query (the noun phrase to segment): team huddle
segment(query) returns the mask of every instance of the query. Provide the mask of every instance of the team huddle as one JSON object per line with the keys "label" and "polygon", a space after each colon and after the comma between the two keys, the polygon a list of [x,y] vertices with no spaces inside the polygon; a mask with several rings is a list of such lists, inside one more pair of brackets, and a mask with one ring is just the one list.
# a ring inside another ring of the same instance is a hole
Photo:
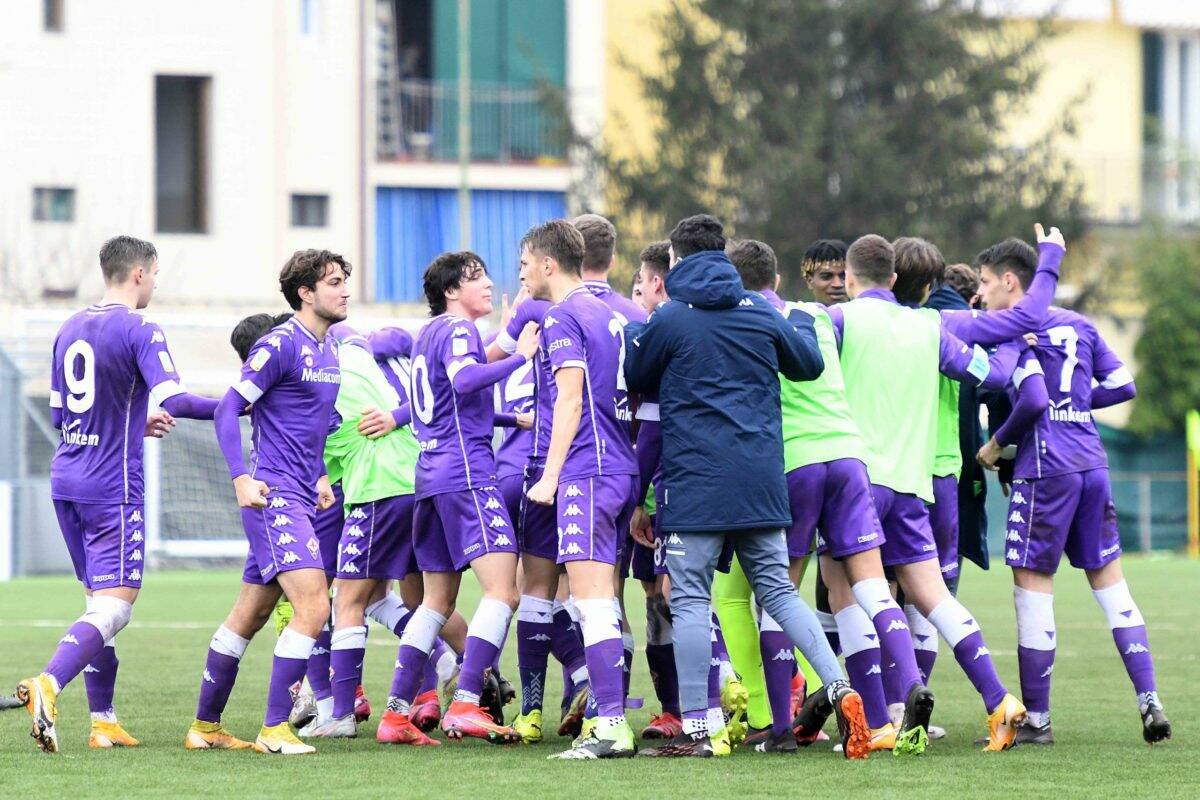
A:
{"label": "team huddle", "polygon": [[[986,752],[1051,743],[1050,692],[1056,644],[1052,580],[1063,554],[1087,576],[1130,678],[1146,742],[1169,739],[1144,621],[1123,577],[1107,461],[1091,412],[1134,397],[1134,379],[1085,317],[1051,305],[1066,242],[1037,225],[1037,248],[1011,238],[980,252],[975,268],[948,268],[935,245],[918,238],[817,241],[801,265],[816,302],[785,302],[774,251],[762,241],[727,241],[721,223],[706,214],[687,218],[641,252],[631,300],[608,285],[617,231],[601,216],[535,225],[518,244],[521,286],[494,335],[484,337],[475,323],[493,313],[493,283],[482,259],[470,251],[443,253],[427,267],[422,281],[431,319],[419,330],[357,330],[347,321],[351,264],[329,250],[299,250],[282,267],[279,286],[292,314],[247,316],[231,332],[241,376],[220,400],[187,392],[159,327],[136,312],[150,303],[159,266],[153,244],[115,237],[99,252],[106,296],[64,322],[54,342],[49,406],[62,437],[50,469],[53,504],[87,603],[41,673],[16,687],[42,751],[58,752],[57,698],[83,672],[91,718],[90,747],[136,746],[112,706],[118,668],[114,637],[129,623],[144,571],[143,438],[168,436],[176,417],[211,420],[229,471],[249,548],[238,596],[203,657],[196,714],[183,746],[304,755],[319,738],[352,738],[371,713],[362,675],[370,619],[397,636],[397,656],[376,741],[421,747],[470,736],[497,744],[541,742],[550,655],[562,666],[563,702],[556,732],[571,744],[550,758],[713,757],[737,747],[785,754],[826,739],[825,722],[836,720],[836,748],[848,759],[922,754],[939,736],[930,681],[941,637],[984,704]],[[1009,498],[1003,552],[1014,577],[1020,689],[1010,691],[995,667],[979,623],[958,600],[960,491],[972,462],[998,471]],[[221,723],[247,645],[274,615],[278,626],[262,728],[252,741],[239,739]],[[631,575],[646,593],[645,653],[659,710],[637,734],[626,719],[636,638],[624,610],[624,584]],[[964,456],[959,427],[974,424],[984,395],[1010,407],[987,441]],[[456,608],[462,572],[471,569],[482,596],[469,622]],[[517,685],[501,675],[500,658],[511,629],[517,641]],[[810,561],[817,577],[816,612],[797,593]],[[250,458],[243,452],[241,417],[250,416]]]}

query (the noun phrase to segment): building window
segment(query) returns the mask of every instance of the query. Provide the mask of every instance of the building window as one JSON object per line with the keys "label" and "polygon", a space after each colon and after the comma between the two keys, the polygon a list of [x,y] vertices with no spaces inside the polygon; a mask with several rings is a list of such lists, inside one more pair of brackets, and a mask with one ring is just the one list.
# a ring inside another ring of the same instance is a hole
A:
{"label": "building window", "polygon": [[208,141],[210,77],[160,76],[155,76],[155,127],[156,227],[159,232],[204,233],[207,229]]}
{"label": "building window", "polygon": [[322,194],[291,194],[291,226],[296,227],[326,227],[328,223],[328,214],[329,196]]}
{"label": "building window", "polygon": [[299,0],[299,26],[301,35],[308,37],[315,36],[318,31],[318,22],[319,0]]}
{"label": "building window", "polygon": [[65,0],[43,0],[43,12],[44,30],[47,32],[63,32],[65,28]]}
{"label": "building window", "polygon": [[74,188],[50,187],[33,187],[33,220],[38,221],[63,222],[73,222],[75,217],[75,192]]}

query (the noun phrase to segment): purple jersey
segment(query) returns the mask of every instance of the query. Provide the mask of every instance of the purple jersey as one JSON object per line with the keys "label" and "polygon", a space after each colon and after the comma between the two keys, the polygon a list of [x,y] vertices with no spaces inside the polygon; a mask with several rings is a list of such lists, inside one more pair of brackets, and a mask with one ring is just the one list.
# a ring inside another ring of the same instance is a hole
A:
{"label": "purple jersey", "polygon": [[[534,414],[534,422],[531,431],[516,431],[517,434],[524,434],[524,460],[520,463],[532,462],[538,465],[543,461],[549,444],[553,407],[553,399],[549,387],[554,383],[549,361],[540,347],[534,358],[534,365],[529,374],[532,380],[532,410]],[[516,352],[517,339],[527,323],[533,322],[541,326],[545,314],[551,305],[548,301],[528,299],[517,306],[509,323],[497,336],[496,343],[503,351],[511,355]],[[515,461],[519,456],[520,440],[504,454],[505,461]],[[522,373],[523,367],[510,376],[509,380]],[[515,433],[508,438],[515,438]]]}
{"label": "purple jersey", "polygon": [[69,318],[60,329],[53,344],[50,405],[61,413],[61,439],[51,463],[52,498],[85,503],[137,504],[143,501],[143,439],[149,405],[185,392],[169,353],[163,331],[157,326],[123,304],[92,305]]}
{"label": "purple jersey", "polygon": [[[528,361],[503,380],[494,385],[496,409],[505,414],[525,414],[534,412],[535,398],[535,386],[534,373],[536,365],[534,361]],[[533,439],[533,430],[524,430],[519,427],[504,428],[504,437],[496,452],[496,471],[497,479],[523,474],[530,457]]]}
{"label": "purple jersey", "polygon": [[1034,479],[1107,467],[1107,458],[1092,416],[1093,379],[1106,389],[1113,389],[1132,382],[1132,375],[1103,340],[1090,321],[1078,313],[1056,307],[1051,309],[1037,336],[1037,343],[1030,351],[1036,358],[1032,363],[1023,355],[1009,388],[1010,395],[1015,400],[1020,377],[1039,366],[1045,378],[1049,407],[1019,444],[1014,470],[1016,478]]}
{"label": "purple jersey", "polygon": [[[647,316],[643,308],[628,298],[614,291],[606,281],[584,280],[584,287],[607,306],[619,322],[622,329],[630,322],[643,323],[647,322]],[[628,424],[632,423],[633,416],[629,405],[628,394],[624,388],[624,381],[622,377],[617,395],[617,409],[619,418]]]}
{"label": "purple jersey", "polygon": [[458,371],[469,364],[486,364],[486,356],[476,324],[463,318],[443,314],[429,321],[420,332],[414,345],[411,369],[412,427],[421,449],[416,468],[416,499],[443,493],[485,488],[495,483],[492,444],[494,414],[491,385],[464,395],[455,392],[452,382]]}
{"label": "purple jersey", "polygon": [[[638,469],[630,440],[629,421],[621,416],[621,399],[627,400],[623,370],[624,352],[623,326],[611,310],[584,287],[577,287],[546,312],[541,330],[539,350],[544,352],[554,373],[563,368],[582,368],[584,381],[581,419],[560,474],[560,482],[581,478],[626,474],[637,475]],[[557,393],[556,384],[550,383],[551,409]]]}
{"label": "purple jersey", "polygon": [[401,328],[389,327],[370,333],[367,338],[371,352],[389,384],[396,392],[401,404],[409,402],[411,355],[413,344],[413,336]]}
{"label": "purple jersey", "polygon": [[324,422],[331,418],[341,380],[336,341],[329,335],[320,341],[296,319],[292,318],[277,326],[254,345],[242,370],[241,379],[233,388],[251,404],[252,446],[250,475],[270,486],[290,490],[301,497],[315,497],[315,483],[324,472],[323,454],[328,428]]}

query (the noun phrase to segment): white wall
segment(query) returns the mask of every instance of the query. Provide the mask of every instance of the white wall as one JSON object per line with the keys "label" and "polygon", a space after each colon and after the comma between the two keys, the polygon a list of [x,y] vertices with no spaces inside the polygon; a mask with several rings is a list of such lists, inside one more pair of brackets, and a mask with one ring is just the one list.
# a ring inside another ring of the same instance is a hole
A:
{"label": "white wall", "polygon": [[[299,32],[299,0],[204,0],[114,0],[67,3],[65,32],[49,33],[42,30],[41,2],[5,3],[0,33],[0,105],[6,118],[0,128],[0,281],[10,300],[37,300],[44,288],[80,287],[80,298],[90,300],[101,289],[96,254],[103,239],[120,232],[154,240],[161,254],[160,302],[277,301],[277,269],[292,250],[304,246],[329,246],[359,263],[361,196],[359,185],[359,33],[356,2],[319,0],[316,33],[308,38]],[[210,75],[208,233],[166,234],[154,230],[154,75]],[[32,186],[73,186],[77,192],[74,223],[32,222]],[[324,229],[290,229],[288,196],[292,191],[330,194],[330,226]]]}

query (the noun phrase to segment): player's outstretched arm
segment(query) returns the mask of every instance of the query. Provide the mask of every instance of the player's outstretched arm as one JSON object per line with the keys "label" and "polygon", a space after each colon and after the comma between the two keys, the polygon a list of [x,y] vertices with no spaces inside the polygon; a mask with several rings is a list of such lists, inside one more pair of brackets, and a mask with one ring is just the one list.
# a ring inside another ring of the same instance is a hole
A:
{"label": "player's outstretched arm", "polygon": [[162,408],[174,417],[203,420],[212,420],[219,403],[218,400],[185,392],[165,398],[161,403]]}
{"label": "player's outstretched arm", "polygon": [[1057,228],[1052,227],[1047,235],[1039,223],[1035,227],[1038,240],[1039,261],[1036,272],[1024,297],[1010,309],[985,312],[947,310],[941,312],[943,325],[967,344],[993,345],[1017,338],[1026,332],[1038,330],[1044,321],[1056,291],[1061,263],[1065,253],[1065,241]]}
{"label": "player's outstretched arm", "polygon": [[780,372],[791,381],[802,381],[813,380],[820,376],[824,369],[824,362],[819,347],[812,317],[802,310],[793,309],[787,319],[777,313],[770,316],[777,331],[776,346]]}
{"label": "player's outstretched arm", "polygon": [[481,364],[473,360],[452,362],[448,368],[451,376],[451,383],[456,393],[460,395],[470,394],[497,383],[507,377],[520,367],[536,353],[537,348],[538,326],[530,321],[522,330],[516,346],[516,352],[512,355],[491,363]]}
{"label": "player's outstretched arm", "polygon": [[1001,372],[1003,361],[997,363],[998,368],[994,372],[992,362],[987,353],[979,345],[969,346],[942,326],[940,330],[939,355],[939,370],[941,374],[954,380],[987,389],[1001,388],[1011,375],[1012,365],[1009,362],[1007,372]]}

